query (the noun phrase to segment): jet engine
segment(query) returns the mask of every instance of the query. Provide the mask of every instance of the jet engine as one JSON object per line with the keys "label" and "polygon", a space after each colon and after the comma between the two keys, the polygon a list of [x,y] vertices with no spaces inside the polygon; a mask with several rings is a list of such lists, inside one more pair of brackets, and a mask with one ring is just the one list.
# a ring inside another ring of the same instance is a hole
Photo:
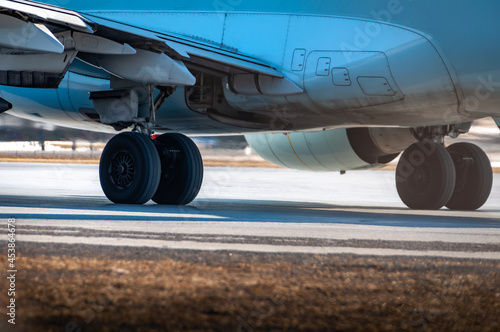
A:
{"label": "jet engine", "polygon": [[398,155],[417,140],[411,128],[353,128],[308,132],[247,135],[246,139],[255,152],[268,161],[276,165],[293,169],[315,171],[343,171],[361,169],[376,168],[388,163],[398,157]]}

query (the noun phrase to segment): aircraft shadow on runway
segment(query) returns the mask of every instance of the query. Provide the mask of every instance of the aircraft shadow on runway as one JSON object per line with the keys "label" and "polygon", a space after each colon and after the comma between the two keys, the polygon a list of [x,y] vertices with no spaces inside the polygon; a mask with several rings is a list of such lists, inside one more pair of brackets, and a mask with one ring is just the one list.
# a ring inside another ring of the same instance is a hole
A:
{"label": "aircraft shadow on runway", "polygon": [[[463,213],[445,210],[435,211],[415,211],[403,208],[356,206],[343,206],[320,203],[279,201],[272,201],[216,199],[200,199],[188,206],[162,206],[154,204],[140,205],[118,205],[109,203],[105,198],[90,196],[68,196],[62,197],[40,196],[14,196],[0,195],[0,209],[5,212],[0,214],[0,220],[11,218],[35,220],[73,220],[78,221],[87,220],[152,222],[173,222],[177,221],[190,222],[251,222],[352,224],[382,226],[444,228],[500,228],[500,210],[489,210]],[[39,208],[36,213],[15,211],[23,208]],[[130,212],[130,215],[123,216],[123,212]],[[67,215],[59,210],[68,210]],[[147,215],[152,213],[157,214],[153,216]],[[86,213],[77,213],[81,210]],[[13,212],[8,212],[11,207]],[[160,215],[165,212],[165,216]]]}

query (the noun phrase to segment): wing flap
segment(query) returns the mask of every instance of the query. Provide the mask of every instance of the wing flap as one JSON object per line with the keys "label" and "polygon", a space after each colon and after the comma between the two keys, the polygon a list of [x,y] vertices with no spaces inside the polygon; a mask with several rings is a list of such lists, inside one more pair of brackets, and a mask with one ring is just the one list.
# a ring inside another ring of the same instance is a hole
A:
{"label": "wing flap", "polygon": [[[17,51],[23,51],[43,53],[64,53],[64,47],[51,32],[44,25],[38,24],[34,24],[30,22],[26,22],[20,19],[10,16],[2,15],[0,26],[0,47],[9,49],[13,49]],[[18,31],[22,31],[25,33],[15,33]]]}

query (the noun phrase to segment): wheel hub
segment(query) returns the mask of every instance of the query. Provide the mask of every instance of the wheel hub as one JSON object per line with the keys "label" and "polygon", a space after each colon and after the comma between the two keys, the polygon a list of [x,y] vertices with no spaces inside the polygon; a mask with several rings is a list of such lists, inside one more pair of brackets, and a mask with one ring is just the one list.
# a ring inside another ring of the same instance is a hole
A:
{"label": "wheel hub", "polygon": [[135,173],[135,166],[134,161],[132,156],[129,152],[125,151],[119,151],[113,156],[110,169],[110,176],[111,180],[116,187],[120,189],[125,189],[129,187],[132,183],[134,179]]}
{"label": "wheel hub", "polygon": [[431,182],[431,172],[429,168],[424,165],[421,166],[415,170],[415,172],[411,178],[410,176],[410,184],[416,194],[421,194],[425,193]]}

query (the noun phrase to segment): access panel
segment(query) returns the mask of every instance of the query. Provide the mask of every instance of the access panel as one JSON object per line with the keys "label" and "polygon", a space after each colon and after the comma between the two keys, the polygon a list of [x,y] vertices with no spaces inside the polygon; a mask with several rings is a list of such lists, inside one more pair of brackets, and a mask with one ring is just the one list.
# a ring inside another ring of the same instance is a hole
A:
{"label": "access panel", "polygon": [[402,100],[404,97],[393,77],[385,54],[381,52],[339,52],[313,51],[307,57],[304,79],[306,93],[314,103],[325,108],[329,111],[357,109],[370,106],[380,105]]}

